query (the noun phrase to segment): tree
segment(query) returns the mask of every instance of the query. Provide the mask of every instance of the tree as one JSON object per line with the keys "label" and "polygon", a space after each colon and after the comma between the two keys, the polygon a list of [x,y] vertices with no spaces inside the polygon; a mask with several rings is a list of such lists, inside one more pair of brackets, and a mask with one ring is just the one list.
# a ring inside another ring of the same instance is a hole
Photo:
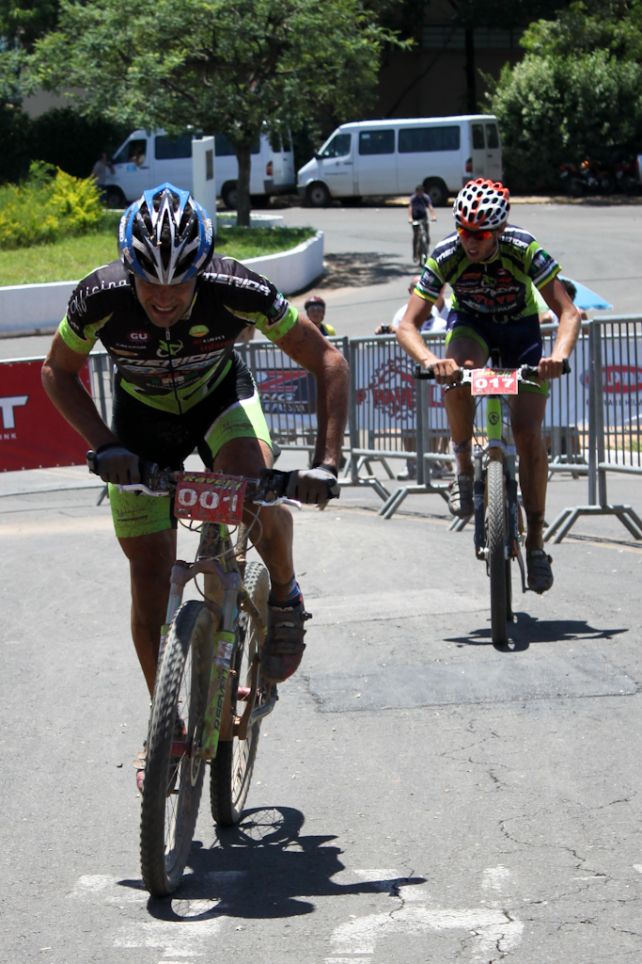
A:
{"label": "tree", "polygon": [[32,50],[36,39],[55,26],[59,5],[58,0],[30,0],[30,4],[22,4],[12,0],[0,0],[0,99],[2,108],[9,106],[18,106],[27,91],[23,72],[24,55]]}
{"label": "tree", "polygon": [[177,134],[190,125],[200,130],[224,132],[234,144],[239,168],[239,224],[249,224],[250,147],[266,122],[276,131],[306,123],[323,106],[331,103],[336,111],[347,113],[374,92],[382,44],[398,42],[394,33],[379,26],[362,0],[327,0],[321,5],[302,0],[139,0],[134,6],[127,0],[97,0],[90,5],[72,0],[62,0],[58,28],[37,43],[32,65],[35,74],[44,87],[56,90],[75,89],[74,100],[80,111],[136,126],[160,127]]}
{"label": "tree", "polygon": [[642,68],[640,61],[642,38],[641,0],[599,3],[592,1],[584,3],[574,3],[554,21],[541,20],[529,26],[521,41],[527,55],[515,66],[506,66],[488,97],[490,109],[497,114],[504,142],[506,179],[514,190],[550,189],[558,184],[558,171],[562,163],[580,161],[614,147],[633,147],[642,143]]}

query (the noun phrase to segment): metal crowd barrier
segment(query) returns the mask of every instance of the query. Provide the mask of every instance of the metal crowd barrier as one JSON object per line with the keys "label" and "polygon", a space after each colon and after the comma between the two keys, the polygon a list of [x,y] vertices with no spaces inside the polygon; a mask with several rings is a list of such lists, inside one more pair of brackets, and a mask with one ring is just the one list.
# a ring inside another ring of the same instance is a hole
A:
{"label": "metal crowd barrier", "polygon": [[[549,453],[549,471],[587,478],[587,504],[564,509],[547,529],[544,537],[559,543],[581,515],[611,514],[617,517],[636,539],[642,539],[642,522],[633,507],[608,503],[607,475],[612,472],[642,474],[642,430],[640,408],[642,397],[642,317],[604,317],[585,322],[571,361],[571,374],[552,383],[543,427]],[[349,361],[351,373],[349,415],[345,448],[347,459],[340,485],[372,486],[382,500],[379,514],[390,519],[409,493],[424,493],[446,498],[447,483],[440,477],[450,462],[447,423],[440,388],[429,382],[415,382],[413,361],[401,350],[393,336],[374,336],[331,339]],[[259,341],[237,346],[254,375],[272,436],[279,449],[313,453],[316,433],[316,388],[314,379],[271,342]],[[90,357],[92,392],[104,419],[110,420],[112,367],[106,353],[94,352]],[[415,478],[407,484],[397,484],[394,467],[404,467],[408,461],[415,461]],[[554,326],[543,327],[545,352],[549,351],[556,335]],[[437,354],[442,354],[443,334],[425,336]],[[482,409],[476,421],[478,433],[484,424]]]}
{"label": "metal crowd barrier", "polygon": [[611,504],[607,492],[607,472],[642,475],[642,440],[640,403],[642,399],[642,317],[636,316],[594,318],[589,324],[589,358],[582,375],[588,386],[587,408],[590,431],[587,504],[569,507],[560,512],[545,532],[545,539],[560,542],[580,517],[586,515],[614,515],[636,539],[642,539],[642,520],[633,507],[627,504]]}

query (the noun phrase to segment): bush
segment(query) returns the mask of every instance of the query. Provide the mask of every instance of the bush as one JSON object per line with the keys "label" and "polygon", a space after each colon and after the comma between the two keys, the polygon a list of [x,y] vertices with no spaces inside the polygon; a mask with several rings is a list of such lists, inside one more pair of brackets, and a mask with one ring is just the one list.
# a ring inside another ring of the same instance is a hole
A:
{"label": "bush", "polygon": [[491,111],[497,114],[503,141],[505,178],[512,191],[535,192],[559,188],[559,165],[593,156],[596,150],[621,145],[639,144],[642,140],[642,65],[630,61],[618,62],[604,50],[563,57],[527,55],[519,64],[503,69],[491,100]]}
{"label": "bush", "polygon": [[18,248],[57,240],[63,237],[82,234],[100,226],[104,218],[104,212],[96,183],[92,178],[78,179],[41,161],[31,165],[29,179],[21,184],[0,187],[0,246],[5,249]]}
{"label": "bush", "polygon": [[2,155],[0,159],[0,183],[15,182],[28,177],[30,163],[38,158],[77,177],[88,177],[96,160],[103,151],[112,153],[124,139],[130,128],[106,121],[85,119],[68,108],[51,110],[32,120],[23,110],[9,106],[0,107],[0,142],[2,146]]}
{"label": "bush", "polygon": [[87,119],[67,108],[57,108],[44,113],[32,122],[31,149],[31,158],[44,160],[79,178],[88,177],[96,160],[103,151],[112,154],[128,134],[131,128],[105,121]]}
{"label": "bush", "polygon": [[26,176],[31,158],[31,134],[32,122],[28,115],[21,110],[10,105],[0,106],[0,142],[2,146],[2,153],[0,159],[0,183],[16,181]]}

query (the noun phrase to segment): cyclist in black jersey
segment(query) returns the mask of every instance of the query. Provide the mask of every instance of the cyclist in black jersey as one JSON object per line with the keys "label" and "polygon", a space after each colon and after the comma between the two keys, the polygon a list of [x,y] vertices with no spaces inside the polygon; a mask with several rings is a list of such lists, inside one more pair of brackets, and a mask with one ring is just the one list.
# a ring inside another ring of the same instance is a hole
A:
{"label": "cyclist in black jersey", "polygon": [[[398,329],[397,339],[409,355],[425,367],[433,367],[438,382],[449,386],[460,367],[483,368],[493,348],[499,348],[504,366],[537,365],[541,384],[514,397],[511,410],[512,426],[519,458],[520,482],[527,520],[526,555],[529,588],[541,594],[553,585],[551,560],[543,548],[543,530],[548,470],[546,449],[541,431],[548,389],[546,380],[562,375],[563,364],[573,351],[580,329],[580,314],[557,277],[561,268],[527,231],[507,224],[510,205],[509,191],[500,183],[479,178],[468,182],[457,196],[454,205],[456,231],[435,246]],[[465,518],[473,514],[472,449],[474,407],[468,386],[445,392],[444,398],[456,461],[456,477],[450,492],[449,505],[452,514]],[[437,358],[424,343],[419,331],[446,282],[453,288],[452,306],[448,318],[445,359]],[[552,354],[542,358],[542,341],[533,285],[560,319]]]}
{"label": "cyclist in black jersey", "polygon": [[[254,325],[317,379],[318,435],[312,468],[297,473],[290,496],[304,502],[320,501],[337,474],[347,412],[348,378],[346,360],[306,317],[299,314],[269,281],[233,259],[213,255],[214,240],[211,219],[190,194],[167,183],[145,192],[124,214],[119,226],[120,259],[95,270],[77,285],[43,366],[43,384],[53,403],[96,452],[99,476],[108,484],[116,534],[131,567],[132,636],[150,693],[153,688],[160,632],[166,609],[170,570],[176,556],[176,524],[169,499],[120,492],[117,485],[139,481],[139,458],[178,470],[196,447],[207,466],[225,473],[255,476],[273,463],[270,435],[252,376],[234,349],[235,338],[249,325]],[[303,655],[305,610],[294,570],[291,514],[284,505],[262,509],[255,544],[271,575],[269,625],[263,659],[263,673],[275,681],[283,681],[297,669]],[[97,338],[103,343],[115,366],[114,405],[112,427],[106,426],[77,376]]]}

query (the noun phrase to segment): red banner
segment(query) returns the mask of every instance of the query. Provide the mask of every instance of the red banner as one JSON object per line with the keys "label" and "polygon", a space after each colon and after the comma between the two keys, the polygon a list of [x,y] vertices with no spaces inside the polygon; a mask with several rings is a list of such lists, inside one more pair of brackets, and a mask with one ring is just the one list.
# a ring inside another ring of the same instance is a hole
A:
{"label": "red banner", "polygon": [[[42,360],[13,362],[0,362],[0,471],[5,471],[80,464],[85,462],[86,444],[57,411],[42,388],[41,381]],[[80,374],[82,382],[88,390],[90,386],[88,369],[85,365]]]}

